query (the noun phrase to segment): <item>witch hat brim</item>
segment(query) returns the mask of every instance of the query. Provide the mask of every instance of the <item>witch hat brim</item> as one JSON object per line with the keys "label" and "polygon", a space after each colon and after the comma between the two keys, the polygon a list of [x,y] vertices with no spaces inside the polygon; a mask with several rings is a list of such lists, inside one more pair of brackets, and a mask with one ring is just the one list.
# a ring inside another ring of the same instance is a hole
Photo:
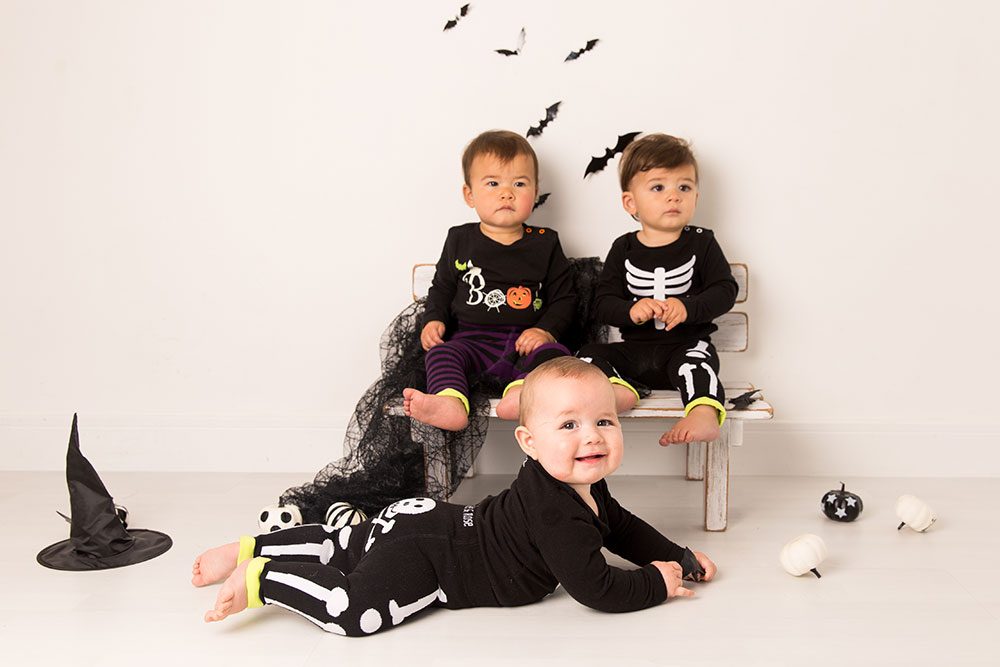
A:
{"label": "witch hat brim", "polygon": [[80,450],[76,415],[74,415],[67,456],[66,474],[71,503],[71,538],[49,545],[37,555],[37,561],[42,565],[53,569],[75,571],[108,569],[139,563],[153,558],[167,551],[173,545],[169,535],[156,531],[140,529],[126,529],[116,512],[113,500],[96,471]]}

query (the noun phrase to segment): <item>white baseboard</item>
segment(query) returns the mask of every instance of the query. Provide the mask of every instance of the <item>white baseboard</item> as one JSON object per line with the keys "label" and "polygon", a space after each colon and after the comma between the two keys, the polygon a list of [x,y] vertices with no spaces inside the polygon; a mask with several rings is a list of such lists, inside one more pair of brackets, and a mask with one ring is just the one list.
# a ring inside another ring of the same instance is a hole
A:
{"label": "white baseboard", "polygon": [[[99,471],[314,472],[341,456],[347,416],[93,415],[81,414],[79,425],[82,451]],[[785,475],[906,477],[1000,477],[1000,427],[943,424],[821,423],[758,422],[745,424],[743,447],[733,447],[731,473],[737,475]],[[63,470],[72,415],[0,415],[0,470]],[[626,456],[619,474],[678,475],[684,470],[683,447],[662,448],[655,442],[666,426],[648,422],[625,424]],[[516,469],[523,457],[513,438],[513,424],[494,419],[476,467],[481,474],[507,474]]]}

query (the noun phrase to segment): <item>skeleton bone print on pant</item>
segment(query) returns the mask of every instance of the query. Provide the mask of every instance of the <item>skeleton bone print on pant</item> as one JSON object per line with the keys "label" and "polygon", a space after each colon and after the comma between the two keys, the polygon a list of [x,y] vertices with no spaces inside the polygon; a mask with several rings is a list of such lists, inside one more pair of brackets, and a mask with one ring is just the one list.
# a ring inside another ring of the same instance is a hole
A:
{"label": "skeleton bone print on pant", "polygon": [[[704,361],[698,362],[699,359],[710,360],[709,342],[701,340],[694,347],[687,350],[685,356],[695,362],[680,365],[679,371],[685,382],[686,396],[695,395],[696,387],[696,382],[693,371],[704,371],[708,378],[708,394],[716,399],[720,398],[719,389],[720,383],[717,375],[713,367]],[[657,321],[660,325],[662,322]]]}
{"label": "skeleton bone print on pant", "polygon": [[430,511],[436,506],[436,501],[429,498],[410,498],[396,502],[386,508],[371,520],[372,526],[365,548],[366,552],[370,550],[376,539],[376,531],[380,529],[382,535],[389,533],[395,525],[397,515],[419,515]]}
{"label": "skeleton bone print on pant", "polygon": [[255,537],[255,553],[268,561],[261,566],[260,601],[293,611],[329,632],[354,636],[366,635],[398,625],[417,612],[432,605],[456,608],[495,602],[491,591],[478,592],[475,599],[465,599],[476,584],[469,585],[468,578],[483,568],[471,508],[444,503],[427,498],[409,498],[392,504],[376,516],[358,525],[335,529],[327,525],[310,524]]}

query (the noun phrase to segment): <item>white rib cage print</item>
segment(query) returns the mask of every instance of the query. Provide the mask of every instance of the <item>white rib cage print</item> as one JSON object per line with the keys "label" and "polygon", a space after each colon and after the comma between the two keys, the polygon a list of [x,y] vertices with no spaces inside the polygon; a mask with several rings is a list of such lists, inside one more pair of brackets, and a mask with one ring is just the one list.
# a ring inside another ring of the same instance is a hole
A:
{"label": "white rib cage print", "polygon": [[[692,255],[691,259],[683,265],[674,269],[668,270],[662,267],[657,267],[652,271],[648,271],[638,268],[626,258],[625,262],[627,287],[630,293],[639,298],[648,297],[659,300],[686,293],[691,287],[696,260],[696,256]],[[665,325],[662,321],[656,319],[655,324],[656,329],[663,329]]]}

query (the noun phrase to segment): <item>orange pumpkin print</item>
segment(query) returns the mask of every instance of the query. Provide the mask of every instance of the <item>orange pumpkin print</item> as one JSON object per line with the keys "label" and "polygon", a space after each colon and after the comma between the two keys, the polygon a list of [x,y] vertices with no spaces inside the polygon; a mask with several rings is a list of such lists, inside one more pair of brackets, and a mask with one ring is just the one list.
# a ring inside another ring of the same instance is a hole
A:
{"label": "orange pumpkin print", "polygon": [[515,309],[524,309],[529,307],[532,302],[531,289],[521,286],[508,288],[506,295],[507,305]]}

